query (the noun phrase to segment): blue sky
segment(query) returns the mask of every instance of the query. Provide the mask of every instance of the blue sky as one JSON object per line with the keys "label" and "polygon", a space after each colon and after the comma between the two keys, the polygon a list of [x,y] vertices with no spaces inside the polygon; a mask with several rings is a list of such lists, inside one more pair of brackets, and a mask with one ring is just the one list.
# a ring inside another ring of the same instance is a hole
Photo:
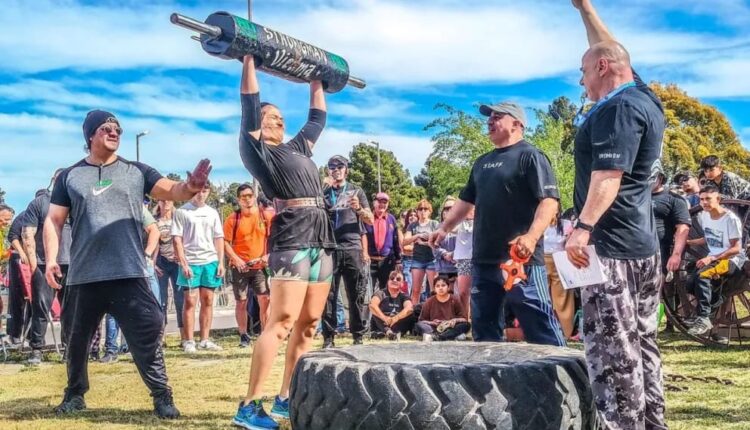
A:
{"label": "blue sky", "polygon": [[[176,11],[201,20],[218,9],[245,16],[247,0],[201,1],[144,1],[4,0],[0,24],[0,166],[0,187],[7,192],[6,200],[17,209],[25,206],[36,189],[46,186],[54,168],[72,164],[85,156],[80,123],[88,110],[98,108],[114,111],[125,130],[119,154],[135,160],[135,134],[145,129],[151,132],[141,140],[141,160],[165,173],[187,171],[203,156],[214,162],[213,179],[222,182],[249,180],[237,154],[239,63],[210,57],[190,37],[190,32],[169,24],[169,14]],[[346,154],[357,142],[373,139],[395,154],[415,176],[433,148],[423,126],[436,117],[435,104],[442,102],[470,111],[479,103],[513,98],[528,109],[541,108],[562,94],[578,102],[581,92],[578,85],[580,56],[586,49],[585,34],[577,14],[567,0],[482,1],[468,0],[397,1],[393,0],[254,0],[254,21],[340,54],[348,60],[353,74],[368,80],[367,90],[348,89],[328,97],[329,123],[316,149],[315,161],[322,165],[332,154]],[[601,0],[595,2],[614,35],[630,50],[635,67],[645,79],[674,83],[725,113],[746,146],[750,146],[750,2],[738,0],[631,0],[627,2]],[[305,121],[308,87],[261,75],[262,98],[281,106],[292,133]]]}

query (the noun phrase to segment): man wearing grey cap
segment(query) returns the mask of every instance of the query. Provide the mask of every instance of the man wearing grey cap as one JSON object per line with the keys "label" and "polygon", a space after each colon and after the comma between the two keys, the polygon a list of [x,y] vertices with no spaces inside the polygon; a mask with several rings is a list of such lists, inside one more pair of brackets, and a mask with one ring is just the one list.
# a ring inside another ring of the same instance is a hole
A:
{"label": "man wearing grey cap", "polygon": [[[471,309],[473,337],[475,341],[502,341],[503,333],[497,322],[503,320],[505,298],[517,317],[528,342],[561,346],[565,345],[559,322],[553,313],[548,287],[541,238],[545,230],[556,214],[559,197],[556,180],[548,159],[541,151],[523,139],[524,132],[527,122],[524,110],[517,104],[508,101],[492,105],[482,105],[479,112],[487,118],[488,134],[496,149],[479,157],[474,164],[466,186],[441,226],[431,237],[431,243],[434,247],[475,207],[473,246],[473,286],[471,294]],[[519,282],[507,293],[499,264],[509,260],[512,246],[522,258],[529,258],[524,270],[529,280]]]}

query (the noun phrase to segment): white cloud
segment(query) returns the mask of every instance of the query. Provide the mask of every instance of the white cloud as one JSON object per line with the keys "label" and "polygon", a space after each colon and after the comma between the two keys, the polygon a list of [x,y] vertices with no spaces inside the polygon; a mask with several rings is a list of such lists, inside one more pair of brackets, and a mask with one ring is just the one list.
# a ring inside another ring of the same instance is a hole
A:
{"label": "white cloud", "polygon": [[729,58],[723,58],[694,65],[694,76],[686,82],[681,84],[691,96],[700,97],[729,98],[750,96],[750,61],[747,57],[750,50],[738,51],[736,56]]}
{"label": "white cloud", "polygon": [[[384,0],[357,0],[350,2],[313,2],[291,5],[282,4],[272,12],[257,14],[257,19],[267,25],[338,53],[348,59],[354,73],[376,84],[419,86],[440,83],[498,81],[513,82],[559,75],[577,68],[580,56],[585,48],[585,35],[577,15],[567,2],[503,2],[499,4],[443,2],[400,2]],[[239,68],[235,62],[214,59],[203,53],[196,42],[189,41],[189,32],[171,25],[167,18],[175,8],[200,19],[208,14],[209,10],[171,6],[160,3],[129,8],[114,4],[80,6],[70,0],[62,3],[46,1],[28,2],[10,1],[0,17],[0,49],[4,54],[5,67],[10,71],[27,72],[65,68],[104,70],[150,66],[172,68],[200,68],[238,74]],[[620,13],[606,9],[609,24],[634,53],[636,61],[646,64],[680,63],[699,58],[696,50],[715,46],[715,38],[698,33],[671,32],[651,28],[627,17],[639,11]]]}
{"label": "white cloud", "polygon": [[56,111],[60,114],[76,114],[78,111],[70,108],[86,111],[93,108],[101,108],[116,111],[126,111],[133,114],[204,120],[217,120],[237,115],[238,105],[237,96],[230,101],[225,97],[217,101],[213,94],[225,92],[214,87],[200,87],[191,82],[178,82],[167,78],[153,79],[116,85],[93,85],[89,82],[76,80],[58,81],[50,81],[35,79],[25,80],[10,84],[0,85],[0,96],[8,100],[21,101],[40,101],[46,110]]}
{"label": "white cloud", "polygon": [[[34,191],[47,185],[50,175],[56,168],[68,166],[85,157],[80,119],[62,119],[41,115],[21,113],[17,114],[0,114],[0,136],[2,140],[3,156],[0,160],[0,186],[7,192],[6,200],[16,208],[24,206],[32,199]],[[191,170],[200,158],[210,158],[214,169],[214,180],[229,182],[250,180],[250,176],[241,163],[238,154],[238,134],[239,118],[221,122],[223,132],[205,130],[191,120],[168,120],[152,117],[139,117],[121,116],[120,120],[126,130],[122,137],[118,153],[125,158],[136,160],[135,133],[141,129],[151,132],[140,140],[140,159],[163,173],[178,173],[184,175],[185,170]],[[377,133],[359,133],[327,127],[315,148],[313,160],[319,165],[325,164],[328,158],[335,154],[348,154],[354,145],[364,140],[378,140],[383,150],[393,151],[398,159],[404,163],[412,175],[417,175],[432,147],[431,142],[425,137],[403,135],[383,129]]]}

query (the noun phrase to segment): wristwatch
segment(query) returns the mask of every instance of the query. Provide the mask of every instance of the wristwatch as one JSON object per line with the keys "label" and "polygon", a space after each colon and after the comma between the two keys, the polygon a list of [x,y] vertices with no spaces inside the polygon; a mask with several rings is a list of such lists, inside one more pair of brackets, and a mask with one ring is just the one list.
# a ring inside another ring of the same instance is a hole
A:
{"label": "wristwatch", "polygon": [[584,230],[590,233],[594,231],[594,226],[581,222],[583,221],[578,220],[575,225],[575,228]]}

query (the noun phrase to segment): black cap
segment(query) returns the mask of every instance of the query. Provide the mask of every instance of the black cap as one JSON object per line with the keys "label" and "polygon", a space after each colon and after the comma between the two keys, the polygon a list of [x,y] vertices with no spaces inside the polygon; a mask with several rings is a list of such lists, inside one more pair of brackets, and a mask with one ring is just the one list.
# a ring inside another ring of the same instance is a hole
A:
{"label": "black cap", "polygon": [[87,145],[90,144],[89,140],[91,137],[102,124],[109,122],[117,123],[119,126],[119,122],[116,118],[115,115],[109,112],[100,110],[93,110],[88,113],[83,124],[83,129],[84,139]]}
{"label": "black cap", "polygon": [[346,167],[350,166],[349,165],[349,160],[343,156],[339,155],[334,155],[329,159],[327,164],[329,165],[336,164],[342,164]]}

